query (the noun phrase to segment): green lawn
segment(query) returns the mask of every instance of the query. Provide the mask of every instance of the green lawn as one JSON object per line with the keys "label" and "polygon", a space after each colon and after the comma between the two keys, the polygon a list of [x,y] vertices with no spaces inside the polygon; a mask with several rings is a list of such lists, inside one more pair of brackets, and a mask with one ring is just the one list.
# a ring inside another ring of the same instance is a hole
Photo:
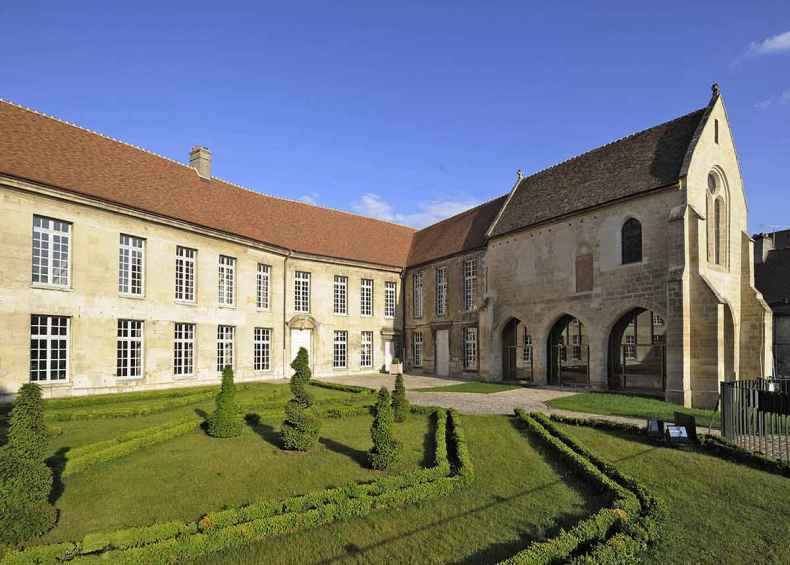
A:
{"label": "green lawn", "polygon": [[645,562],[654,564],[677,563],[713,564],[718,563],[790,563],[790,545],[779,541],[790,538],[790,479],[733,463],[695,451],[658,447],[608,432],[588,428],[560,425],[563,429],[585,446],[652,490],[666,502],[668,517],[660,544],[646,556]]}
{"label": "green lawn", "polygon": [[454,384],[428,388],[412,389],[417,392],[442,392],[465,393],[479,393],[488,394],[523,388],[519,385],[504,384],[498,383],[476,382],[466,382],[468,383]]}
{"label": "green lawn", "polygon": [[594,414],[644,418],[657,417],[668,421],[672,420],[676,411],[695,416],[698,428],[707,427],[712,420],[714,428],[719,428],[719,414],[709,410],[686,408],[657,399],[617,394],[590,392],[586,392],[563,397],[548,401],[548,405],[554,408]]}

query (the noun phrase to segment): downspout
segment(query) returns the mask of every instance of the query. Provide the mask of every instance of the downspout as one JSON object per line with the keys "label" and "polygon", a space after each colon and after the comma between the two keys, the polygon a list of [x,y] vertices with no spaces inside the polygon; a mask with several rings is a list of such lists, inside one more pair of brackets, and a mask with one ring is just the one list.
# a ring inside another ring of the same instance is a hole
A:
{"label": "downspout", "polygon": [[405,355],[406,331],[406,269],[403,269],[400,274],[401,280],[401,324],[402,331],[401,332],[401,349],[399,357],[403,368],[406,366]]}
{"label": "downspout", "polygon": [[283,310],[282,314],[283,318],[283,331],[282,346],[283,352],[282,356],[283,370],[283,378],[286,378],[287,356],[287,348],[286,344],[287,332],[287,318],[286,314],[287,302],[287,266],[288,260],[292,254],[292,250],[289,250],[284,259],[283,266]]}

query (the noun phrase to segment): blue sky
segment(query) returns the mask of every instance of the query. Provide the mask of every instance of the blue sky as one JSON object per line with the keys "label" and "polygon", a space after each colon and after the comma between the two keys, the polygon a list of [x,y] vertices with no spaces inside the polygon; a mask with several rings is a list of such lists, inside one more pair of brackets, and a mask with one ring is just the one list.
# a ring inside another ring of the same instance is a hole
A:
{"label": "blue sky", "polygon": [[6,0],[0,4],[0,96],[185,162],[191,145],[207,145],[214,153],[213,174],[260,191],[420,226],[509,191],[519,167],[528,174],[622,136],[705,106],[714,80],[721,84],[740,155],[750,208],[750,230],[790,225],[790,2],[664,2],[644,7],[638,2],[231,2],[46,2]]}

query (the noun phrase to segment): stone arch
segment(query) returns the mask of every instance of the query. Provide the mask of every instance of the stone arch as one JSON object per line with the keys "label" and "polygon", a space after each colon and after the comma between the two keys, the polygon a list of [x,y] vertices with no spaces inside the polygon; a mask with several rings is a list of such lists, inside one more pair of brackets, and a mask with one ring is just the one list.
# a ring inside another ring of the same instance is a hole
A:
{"label": "stone arch", "polygon": [[628,390],[644,393],[651,393],[663,396],[666,386],[666,333],[667,325],[665,315],[641,306],[628,308],[609,326],[607,352],[608,388],[613,389]]}
{"label": "stone arch", "polygon": [[546,348],[547,357],[547,375],[549,384],[577,386],[590,386],[590,341],[587,326],[581,318],[568,313],[564,313],[554,320],[548,331],[548,336]]}
{"label": "stone arch", "polygon": [[736,362],[735,357],[736,345],[735,324],[732,310],[726,302],[723,305],[724,314],[723,325],[723,378],[726,382],[737,378],[736,371]]}
{"label": "stone arch", "polygon": [[725,173],[718,165],[714,165],[708,173],[708,184],[706,192],[706,223],[708,262],[729,269],[730,245],[730,229],[731,207],[730,188]]}

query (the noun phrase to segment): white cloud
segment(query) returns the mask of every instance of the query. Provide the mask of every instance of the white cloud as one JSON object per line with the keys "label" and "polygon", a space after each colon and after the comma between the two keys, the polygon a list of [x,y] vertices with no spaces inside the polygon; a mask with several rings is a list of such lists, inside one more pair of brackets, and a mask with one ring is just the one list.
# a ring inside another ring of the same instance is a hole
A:
{"label": "white cloud", "polygon": [[307,194],[303,195],[298,199],[302,202],[313,205],[317,205],[319,198],[319,193],[314,192]]}
{"label": "white cloud", "polygon": [[777,96],[774,96],[763,100],[756,103],[755,106],[757,109],[764,110],[776,104],[790,104],[790,89],[788,89],[783,92]]}
{"label": "white cloud", "polygon": [[786,52],[790,52],[790,31],[788,31],[783,33],[773,36],[759,42],[752,42],[747,50],[747,54],[754,56],[776,54]]}
{"label": "white cloud", "polygon": [[417,211],[409,213],[396,212],[394,206],[378,194],[372,193],[365,193],[357,202],[352,205],[353,211],[367,216],[420,228],[427,226],[447,218],[478,205],[479,201],[470,199],[454,200],[433,200],[417,203]]}

